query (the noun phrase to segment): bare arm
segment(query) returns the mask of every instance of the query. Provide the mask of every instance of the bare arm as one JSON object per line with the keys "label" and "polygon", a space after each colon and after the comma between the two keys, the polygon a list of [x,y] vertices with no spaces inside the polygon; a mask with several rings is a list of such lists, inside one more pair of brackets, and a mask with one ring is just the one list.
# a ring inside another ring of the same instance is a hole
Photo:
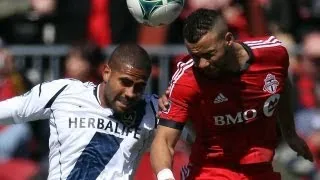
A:
{"label": "bare arm", "polygon": [[151,164],[155,173],[158,174],[161,170],[166,169],[171,169],[172,167],[172,163],[174,152],[174,148],[180,136],[181,132],[182,131],[172,128],[171,128],[164,126],[158,125],[156,135],[151,147]]}
{"label": "bare arm", "polygon": [[292,94],[291,90],[292,86],[290,80],[288,79],[287,78],[284,91],[281,95],[279,106],[278,117],[279,123],[283,138],[288,144],[297,154],[302,156],[310,161],[314,161],[311,153],[307,145],[304,141],[304,140],[299,137],[296,132],[294,120],[293,110],[292,103],[293,105],[292,98]]}
{"label": "bare arm", "polygon": [[278,117],[279,123],[283,137],[285,138],[290,137],[294,135],[296,135],[295,125],[294,121],[293,108],[292,103],[293,105],[292,98],[292,93],[291,91],[292,87],[291,83],[289,79],[287,79],[285,84],[284,91],[281,95],[281,96],[279,104]]}
{"label": "bare arm", "polygon": [[[151,146],[151,164],[154,171],[157,175],[158,180],[174,180],[173,174],[171,170],[175,146],[179,138],[185,124],[189,118],[192,106],[194,104],[198,102],[199,98],[197,98],[200,92],[198,85],[193,79],[188,76],[183,75],[187,73],[182,73],[187,69],[182,69],[179,65],[176,74],[180,78],[173,78],[170,86],[166,92],[159,100],[159,112],[158,117],[160,118],[155,138]],[[190,60],[189,55],[185,60]],[[189,67],[193,66],[190,63]]]}

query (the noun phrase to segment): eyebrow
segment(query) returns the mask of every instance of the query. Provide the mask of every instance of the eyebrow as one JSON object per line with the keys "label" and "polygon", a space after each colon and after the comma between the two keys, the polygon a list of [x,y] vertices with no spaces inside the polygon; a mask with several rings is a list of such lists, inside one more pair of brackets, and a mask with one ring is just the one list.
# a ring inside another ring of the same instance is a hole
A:
{"label": "eyebrow", "polygon": [[212,50],[208,50],[205,54],[209,53],[213,53],[216,52],[216,49],[210,49]]}
{"label": "eyebrow", "polygon": [[147,83],[143,82],[140,82],[136,83],[136,84],[144,86],[147,86]]}
{"label": "eyebrow", "polygon": [[198,55],[201,55],[199,56],[204,55],[208,55],[216,52],[216,50],[214,49],[207,51]]}
{"label": "eyebrow", "polygon": [[135,83],[133,82],[135,81],[127,77],[120,77],[119,79],[123,80],[127,80],[132,82],[134,84],[138,84],[147,85],[147,83],[143,81]]}
{"label": "eyebrow", "polygon": [[119,77],[119,79],[126,80],[128,80],[133,81],[133,80],[127,77]]}

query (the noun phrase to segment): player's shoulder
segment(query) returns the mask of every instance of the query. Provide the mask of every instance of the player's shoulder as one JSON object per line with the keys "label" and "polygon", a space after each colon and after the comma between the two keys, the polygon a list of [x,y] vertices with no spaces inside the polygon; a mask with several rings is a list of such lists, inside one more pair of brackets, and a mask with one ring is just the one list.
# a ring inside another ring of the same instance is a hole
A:
{"label": "player's shoulder", "polygon": [[90,82],[83,82],[79,80],[70,78],[64,78],[66,79],[61,79],[52,81],[51,83],[57,85],[55,86],[59,86],[63,85],[67,86],[69,90],[74,91],[80,91],[84,89],[91,89],[96,87],[96,85],[94,83]]}
{"label": "player's shoulder", "polygon": [[64,79],[59,79],[47,82],[44,82],[38,85],[39,87],[39,91],[45,91],[50,93],[51,92],[54,94],[58,93],[62,95],[63,94],[77,94],[81,92],[89,91],[92,92],[92,90],[97,86],[91,82],[87,82],[83,83],[84,82],[74,79],[66,78]]}
{"label": "player's shoulder", "polygon": [[183,57],[182,56],[181,61],[180,59],[176,65],[176,71],[175,75],[177,76],[182,75],[186,75],[191,73],[192,72],[192,68],[194,64],[192,57],[189,55],[187,55]]}
{"label": "player's shoulder", "polygon": [[191,56],[190,55],[186,55],[188,56],[183,57],[177,64],[176,70],[172,77],[171,82],[169,83],[174,84],[178,83],[181,85],[185,85],[189,86],[194,84],[192,83],[196,83],[196,81],[193,67],[194,63],[194,62]]}
{"label": "player's shoulder", "polygon": [[53,86],[69,85],[83,84],[80,80],[69,78],[61,78],[63,79],[58,79],[50,81],[46,81],[40,84],[49,84]]}
{"label": "player's shoulder", "polygon": [[194,97],[194,95],[198,94],[200,88],[199,87],[199,80],[202,78],[196,75],[195,69],[193,68],[194,62],[191,56],[189,55],[181,59],[177,64],[177,69],[173,75],[171,79],[169,88],[170,92],[170,94],[169,92],[170,97],[180,97],[185,98]]}
{"label": "player's shoulder", "polygon": [[156,127],[157,121],[156,114],[158,110],[158,96],[154,94],[145,94],[143,97],[143,103],[139,104],[142,106],[140,107],[138,107],[140,112],[138,112],[143,114],[142,119],[142,124],[143,128],[150,130],[152,130]]}
{"label": "player's shoulder", "polygon": [[50,81],[45,81],[39,84],[32,89],[40,91],[40,95],[42,91],[45,91],[47,93],[51,93],[49,92],[55,93],[59,91],[61,91],[61,92],[66,90],[69,85],[70,87],[71,81],[72,80],[66,79],[58,79]]}
{"label": "player's shoulder", "polygon": [[289,62],[289,58],[287,50],[282,44],[282,42],[275,37],[273,36],[267,36],[269,37],[264,37],[252,39],[251,40],[243,41],[244,47],[250,52],[253,57],[254,61],[257,63],[268,65],[283,66],[288,66]]}
{"label": "player's shoulder", "polygon": [[281,41],[274,36],[264,36],[266,37],[261,37],[253,38],[248,40],[242,41],[243,43],[253,51],[254,55],[259,56],[280,56],[284,56],[287,54],[287,50],[286,49],[283,45]]}
{"label": "player's shoulder", "polygon": [[145,100],[146,105],[150,105],[155,106],[156,110],[157,110],[158,100],[159,99],[158,95],[154,94],[146,94],[143,96],[144,102]]}

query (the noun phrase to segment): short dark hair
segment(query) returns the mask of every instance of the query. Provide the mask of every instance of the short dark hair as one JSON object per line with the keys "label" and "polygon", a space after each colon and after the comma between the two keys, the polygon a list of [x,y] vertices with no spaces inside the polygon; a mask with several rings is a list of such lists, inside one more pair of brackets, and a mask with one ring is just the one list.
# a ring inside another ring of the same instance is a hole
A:
{"label": "short dark hair", "polygon": [[119,65],[128,64],[135,68],[144,70],[145,71],[149,73],[151,73],[152,63],[147,51],[137,44],[131,43],[125,43],[127,44],[122,44],[116,47],[111,56],[108,62],[108,64],[111,68],[115,68],[119,67],[115,65]]}
{"label": "short dark hair", "polygon": [[213,10],[208,9],[200,8],[189,15],[185,21],[183,29],[183,35],[186,40],[190,43],[196,43],[209,31],[213,29],[213,28],[217,28],[217,32],[218,32],[220,36],[220,33],[225,33],[229,30],[228,29],[224,20],[220,12]]}

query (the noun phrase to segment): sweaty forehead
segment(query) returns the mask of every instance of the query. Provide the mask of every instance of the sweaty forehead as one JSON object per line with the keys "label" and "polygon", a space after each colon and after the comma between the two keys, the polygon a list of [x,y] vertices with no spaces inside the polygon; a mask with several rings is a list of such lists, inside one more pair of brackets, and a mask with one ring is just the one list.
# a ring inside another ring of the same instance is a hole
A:
{"label": "sweaty forehead", "polygon": [[122,76],[129,76],[136,79],[140,79],[147,80],[149,75],[147,71],[143,69],[140,69],[136,68],[129,64],[123,64],[119,66],[116,71],[121,74],[119,75]]}

